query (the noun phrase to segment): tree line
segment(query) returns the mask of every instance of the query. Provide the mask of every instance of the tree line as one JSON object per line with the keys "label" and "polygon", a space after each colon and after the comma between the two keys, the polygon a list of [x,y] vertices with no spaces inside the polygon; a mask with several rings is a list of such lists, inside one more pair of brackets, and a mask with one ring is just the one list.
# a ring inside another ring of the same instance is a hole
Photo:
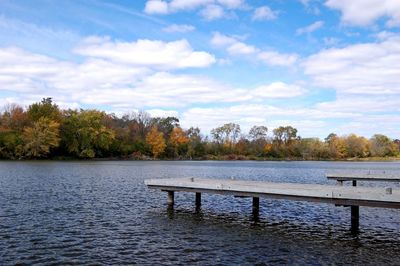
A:
{"label": "tree line", "polygon": [[179,119],[175,117],[152,117],[144,111],[134,112],[120,117],[97,110],[72,109],[62,110],[50,98],[46,98],[25,108],[17,104],[6,105],[0,115],[0,159],[73,158],[100,158],[145,159],[157,158],[166,159],[282,159],[326,160],[335,160],[356,158],[400,156],[400,139],[393,140],[383,134],[376,134],[370,139],[353,134],[342,136],[331,133],[323,140],[316,138],[303,138],[298,135],[297,129],[291,126],[281,126],[270,131],[265,125],[253,126],[246,135],[236,123],[228,123],[212,129],[209,135],[203,135],[198,127],[182,128],[179,123]]}

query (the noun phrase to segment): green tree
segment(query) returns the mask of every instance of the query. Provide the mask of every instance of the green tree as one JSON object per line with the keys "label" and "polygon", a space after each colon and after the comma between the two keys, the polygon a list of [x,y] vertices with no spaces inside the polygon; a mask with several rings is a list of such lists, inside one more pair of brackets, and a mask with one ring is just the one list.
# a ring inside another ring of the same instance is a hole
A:
{"label": "green tree", "polygon": [[0,131],[0,158],[7,159],[17,159],[22,157],[23,155],[23,142],[22,135],[17,132],[13,131]]}
{"label": "green tree", "polygon": [[30,158],[43,157],[47,156],[50,152],[52,148],[55,148],[59,146],[60,139],[59,134],[59,123],[56,122],[44,117],[42,117],[38,119],[38,121],[34,122],[32,127],[26,127],[23,132],[24,152],[26,156]]}
{"label": "green tree", "polygon": [[223,145],[223,147],[227,148],[228,152],[232,152],[234,144],[236,144],[241,132],[240,125],[233,123],[226,123],[226,124],[211,130],[211,134],[218,145]]}
{"label": "green tree", "polygon": [[308,160],[309,159],[325,159],[329,158],[329,148],[327,143],[326,142],[322,142],[319,138],[303,138],[298,141],[297,141],[295,145],[296,147],[296,153],[304,159]]}
{"label": "green tree", "polygon": [[198,127],[194,128],[195,127],[192,127],[188,129],[186,133],[189,139],[188,148],[188,156],[190,159],[198,157],[201,157],[205,155],[205,148],[204,144],[202,140],[202,136]]}
{"label": "green tree", "polygon": [[157,117],[152,119],[152,126],[157,126],[158,131],[162,132],[164,136],[165,139],[169,139],[172,132],[174,128],[179,127],[180,127],[179,123],[179,119],[175,117],[169,117],[163,118]]}
{"label": "green tree", "polygon": [[103,112],[95,110],[69,110],[65,112],[62,128],[63,145],[66,147],[67,151],[73,155],[83,158],[87,158],[100,157],[107,153],[115,137],[115,133],[112,129],[108,128],[104,125],[104,120],[107,115]]}
{"label": "green tree", "polygon": [[261,156],[266,153],[265,146],[267,143],[267,136],[268,128],[265,126],[254,126],[250,129],[249,133],[249,137],[251,141],[252,142],[246,146],[252,146],[253,152],[251,152],[257,156]]}
{"label": "green tree", "polygon": [[279,157],[285,157],[293,155],[294,151],[294,142],[298,139],[297,134],[297,129],[292,127],[293,126],[281,126],[273,130],[274,140],[273,146],[272,151],[273,149],[273,154]]}
{"label": "green tree", "polygon": [[34,122],[39,120],[42,117],[44,117],[57,122],[60,122],[61,118],[61,112],[58,106],[52,102],[52,98],[43,98],[41,102],[32,104],[28,107],[27,113],[30,120]]}
{"label": "green tree", "polygon": [[266,126],[254,126],[250,129],[249,134],[250,141],[251,140],[255,141],[258,140],[266,140],[268,129]]}
{"label": "green tree", "polygon": [[292,141],[297,137],[297,129],[292,127],[293,126],[281,126],[273,130],[274,137],[275,141],[276,141],[281,144],[288,144]]}

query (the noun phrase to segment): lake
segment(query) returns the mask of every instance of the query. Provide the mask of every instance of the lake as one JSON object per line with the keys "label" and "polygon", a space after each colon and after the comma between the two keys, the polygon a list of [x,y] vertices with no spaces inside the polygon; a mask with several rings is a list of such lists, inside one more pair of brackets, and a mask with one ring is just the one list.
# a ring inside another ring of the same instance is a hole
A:
{"label": "lake", "polygon": [[[260,199],[260,221],[252,220],[251,199],[202,194],[202,210],[195,212],[193,193],[175,193],[175,210],[168,210],[164,191],[146,189],[144,180],[150,178],[190,177],[230,178],[284,182],[334,184],[325,178],[325,173],[339,171],[369,172],[400,174],[400,162],[275,162],[165,161],[35,162],[20,162],[2,161],[0,165],[0,265],[27,264],[145,264],[254,265],[272,265],[305,264],[309,265],[342,264],[377,265],[387,264],[400,265],[400,210],[360,207],[360,234],[356,236],[350,234],[350,209],[327,204],[277,200]],[[358,182],[362,186],[388,186],[383,183],[375,184]],[[391,183],[392,187],[399,189],[400,185]]]}

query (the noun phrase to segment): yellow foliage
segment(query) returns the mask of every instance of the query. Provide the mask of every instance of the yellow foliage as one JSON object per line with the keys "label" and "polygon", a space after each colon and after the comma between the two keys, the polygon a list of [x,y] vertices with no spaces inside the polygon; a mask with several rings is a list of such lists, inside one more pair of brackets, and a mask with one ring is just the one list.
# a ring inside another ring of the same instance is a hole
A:
{"label": "yellow foliage", "polygon": [[273,147],[272,144],[268,143],[266,143],[264,147],[264,153],[267,154],[271,151]]}
{"label": "yellow foliage", "polygon": [[175,127],[172,132],[170,136],[170,141],[173,146],[176,147],[181,146],[179,145],[185,144],[189,142],[189,140],[184,131],[179,127]]}
{"label": "yellow foliage", "polygon": [[40,157],[45,156],[50,153],[50,148],[55,148],[59,146],[60,139],[59,134],[59,123],[54,121],[47,118],[41,117],[38,121],[34,122],[32,127],[28,127],[24,129],[23,134],[24,146],[25,154],[29,157]]}
{"label": "yellow foliage", "polygon": [[146,141],[151,147],[154,158],[156,158],[165,150],[166,146],[165,140],[162,133],[158,131],[156,126],[153,126],[150,131],[146,136]]}

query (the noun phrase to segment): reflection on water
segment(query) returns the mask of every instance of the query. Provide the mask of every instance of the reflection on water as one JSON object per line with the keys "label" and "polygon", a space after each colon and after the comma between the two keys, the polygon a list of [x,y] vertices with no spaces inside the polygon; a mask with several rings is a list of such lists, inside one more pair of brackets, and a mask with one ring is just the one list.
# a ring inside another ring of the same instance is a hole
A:
{"label": "reflection on water", "polygon": [[[202,207],[195,208],[195,198],[193,193],[175,193],[175,209],[168,208],[166,193],[147,189],[142,181],[147,178],[188,177],[230,178],[284,182],[333,184],[325,179],[325,173],[336,171],[370,171],[400,174],[400,163],[283,162],[0,162],[0,264],[32,263],[53,264],[65,263],[70,264],[124,264],[128,263],[147,264],[271,264],[356,264],[363,265],[400,264],[400,210],[360,207],[360,233],[357,237],[350,233],[350,209],[333,205],[279,200],[260,199],[260,211],[258,216],[253,213],[251,198],[237,198],[226,196],[202,194]],[[379,184],[399,189],[399,184]],[[365,186],[373,186],[377,184],[359,182]]]}

